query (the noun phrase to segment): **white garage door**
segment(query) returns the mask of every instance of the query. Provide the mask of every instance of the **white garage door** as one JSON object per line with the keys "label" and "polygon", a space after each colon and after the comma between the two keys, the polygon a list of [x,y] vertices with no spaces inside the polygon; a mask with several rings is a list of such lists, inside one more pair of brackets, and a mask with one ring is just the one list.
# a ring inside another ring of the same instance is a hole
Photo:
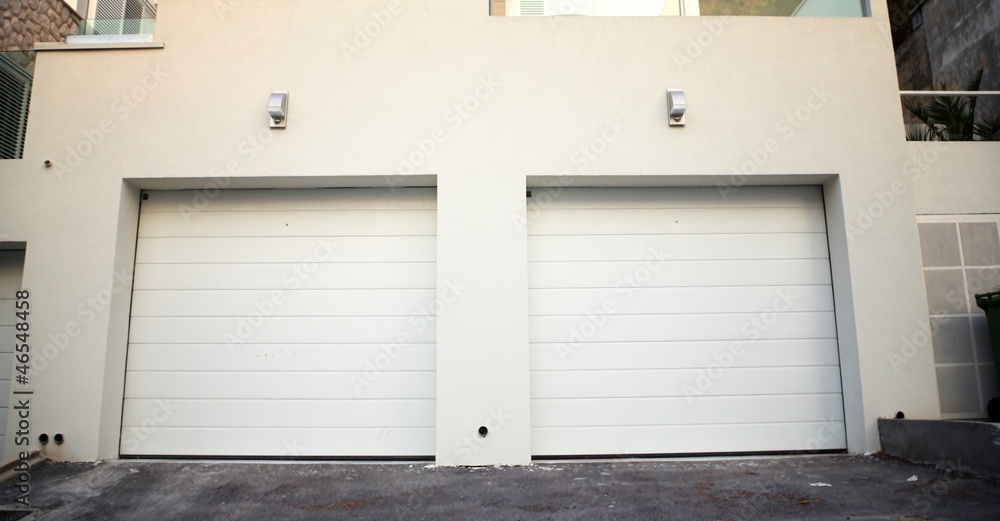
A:
{"label": "white garage door", "polygon": [[546,190],[538,190],[530,202],[529,243],[532,451],[537,456],[738,453],[846,449],[842,393],[829,260],[821,189],[812,187],[741,188],[724,200],[717,189],[570,189],[551,200],[538,200]]}
{"label": "white garage door", "polygon": [[15,314],[17,310],[15,306],[17,291],[21,290],[24,255],[24,251],[0,251],[0,453],[6,447],[5,440],[7,418],[13,417],[15,425],[17,421],[16,415],[10,416],[9,409],[11,394],[11,379],[16,374],[14,370],[15,338],[16,334],[15,325],[18,320]]}
{"label": "white garage door", "polygon": [[328,190],[256,190],[216,192],[211,200],[194,191],[145,193],[141,209],[127,366],[121,454],[148,456],[369,457],[410,457],[434,455],[435,389],[435,329],[431,312],[436,292],[436,205],[434,189],[334,189]]}

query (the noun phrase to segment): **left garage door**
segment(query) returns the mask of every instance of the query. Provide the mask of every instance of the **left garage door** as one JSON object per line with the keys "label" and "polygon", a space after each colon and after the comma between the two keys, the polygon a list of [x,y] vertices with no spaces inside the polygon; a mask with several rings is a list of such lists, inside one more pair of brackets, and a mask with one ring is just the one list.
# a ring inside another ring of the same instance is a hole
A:
{"label": "left garage door", "polygon": [[186,191],[145,193],[141,206],[126,373],[121,452],[123,456],[349,457],[424,457],[434,454],[435,390],[435,329],[431,312],[436,291],[436,205],[434,189],[332,189],[324,190],[239,190],[208,193]]}

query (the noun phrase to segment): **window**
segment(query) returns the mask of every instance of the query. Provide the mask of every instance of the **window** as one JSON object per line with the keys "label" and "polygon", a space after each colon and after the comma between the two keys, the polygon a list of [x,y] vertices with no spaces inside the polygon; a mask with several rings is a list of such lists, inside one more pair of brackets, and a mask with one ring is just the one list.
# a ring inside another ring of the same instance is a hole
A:
{"label": "window", "polygon": [[17,63],[23,60],[16,59],[22,56],[34,53],[0,53],[0,159],[20,159],[23,153],[24,139],[28,116],[32,80],[32,76]]}

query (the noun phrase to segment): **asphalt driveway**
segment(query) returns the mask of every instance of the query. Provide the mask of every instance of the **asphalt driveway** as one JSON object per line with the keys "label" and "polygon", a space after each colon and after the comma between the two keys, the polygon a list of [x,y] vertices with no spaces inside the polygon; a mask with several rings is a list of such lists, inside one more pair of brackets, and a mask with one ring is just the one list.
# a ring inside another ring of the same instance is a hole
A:
{"label": "asphalt driveway", "polygon": [[[820,520],[925,519],[1000,520],[1000,481],[952,471],[876,457],[844,456],[819,456],[752,459],[543,463],[528,467],[440,468],[424,464],[246,463],[218,462],[126,461],[81,464],[49,463],[31,473],[30,514],[23,519],[177,520],[326,519],[640,519],[715,520],[757,519]],[[6,482],[0,490],[0,510],[16,509],[14,483]]]}

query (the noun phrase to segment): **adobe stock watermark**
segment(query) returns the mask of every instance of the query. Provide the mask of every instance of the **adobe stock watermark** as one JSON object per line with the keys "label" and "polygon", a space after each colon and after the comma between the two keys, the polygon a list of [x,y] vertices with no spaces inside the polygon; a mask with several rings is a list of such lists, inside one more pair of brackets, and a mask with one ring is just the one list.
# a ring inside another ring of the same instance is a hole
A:
{"label": "adobe stock watermark", "polygon": [[51,361],[55,359],[70,346],[72,342],[83,333],[85,327],[94,322],[99,315],[107,311],[112,302],[113,297],[131,289],[132,283],[131,277],[125,272],[117,269],[112,272],[112,277],[108,285],[80,302],[75,309],[78,320],[70,320],[65,323],[62,329],[55,332],[48,332],[46,336],[48,341],[38,350],[33,350],[34,354],[29,374],[35,376],[45,369]]}
{"label": "adobe stock watermark", "polygon": [[[64,160],[53,162],[54,174],[59,181],[63,181],[66,175],[71,173],[81,166],[106,140],[109,136],[119,130],[115,120],[110,117],[104,117],[93,127],[80,130],[82,138],[74,144],[66,146]],[[129,118],[134,110],[138,109],[148,98],[151,92],[155,91],[169,75],[163,71],[160,65],[148,67],[145,74],[140,83],[128,91],[123,93],[110,104],[110,111],[116,115],[119,123]]]}
{"label": "adobe stock watermark", "polygon": [[918,183],[923,177],[941,158],[941,153],[945,150],[945,146],[940,142],[935,142],[927,146],[922,146],[923,150],[912,155],[903,166],[903,173],[909,181],[910,185],[898,179],[894,180],[887,186],[873,192],[870,203],[858,209],[853,223],[848,220],[846,227],[848,239],[852,241],[872,229],[875,225],[895,204],[898,199],[909,191],[912,184]]}
{"label": "adobe stock watermark", "polygon": [[227,16],[238,8],[244,5],[245,0],[213,0],[213,7],[220,21],[224,21]]}
{"label": "adobe stock watermark", "polygon": [[123,453],[137,454],[141,452],[142,443],[146,442],[150,436],[159,430],[181,406],[170,399],[157,399],[153,410],[149,416],[140,421],[138,425],[123,427],[121,439],[121,449]]}
{"label": "adobe stock watermark", "polygon": [[255,301],[253,305],[253,311],[247,315],[239,318],[237,325],[233,331],[224,332],[222,339],[226,346],[229,354],[234,354],[236,347],[249,341],[258,329],[266,323],[267,319],[275,315],[286,301],[286,291],[299,289],[304,282],[308,281],[320,268],[321,264],[330,260],[339,246],[333,239],[327,237],[318,238],[311,254],[302,261],[292,266],[282,274],[281,281],[284,285],[285,289],[272,290],[265,299]]}
{"label": "adobe stock watermark", "polygon": [[354,374],[350,377],[351,384],[357,396],[361,396],[364,390],[378,380],[383,373],[390,368],[401,356],[405,345],[409,344],[417,334],[424,332],[436,322],[436,317],[445,309],[456,302],[468,288],[458,280],[448,280],[444,285],[434,299],[422,306],[409,317],[409,328],[398,333],[393,343],[383,344],[380,352],[373,359],[365,360],[361,371]]}
{"label": "adobe stock watermark", "polygon": [[[894,372],[899,373],[901,369],[922,352],[926,352],[933,349],[933,337],[936,332],[956,319],[967,320],[963,312],[956,311],[967,307],[967,295],[963,292],[951,289],[944,298],[951,308],[934,310],[930,313],[932,320],[917,322],[915,330],[907,337],[901,337],[899,348],[886,354],[887,359]],[[969,293],[974,294],[996,287],[997,279],[996,272],[989,268],[971,269],[967,267],[965,285]],[[984,266],[989,264],[989,259],[983,258],[979,262]]]}
{"label": "adobe stock watermark", "polygon": [[491,76],[480,76],[478,83],[471,93],[444,111],[441,118],[444,124],[435,128],[424,137],[413,141],[414,148],[408,153],[399,157],[396,173],[385,177],[389,187],[394,189],[405,185],[406,176],[413,174],[428,161],[447,140],[449,136],[449,129],[453,131],[458,129],[481,108],[485,102],[495,95],[498,87],[502,85]]}
{"label": "adobe stock watermark", "polygon": [[[756,493],[744,499],[741,505],[740,514],[734,519],[749,521],[755,521],[761,518],[761,510],[773,508],[773,498],[785,494],[790,500],[794,497],[788,492],[791,487],[792,481],[786,472],[781,472],[772,480],[759,487],[753,487]],[[836,419],[821,419],[816,433],[794,447],[791,453],[807,453],[825,449],[844,438],[845,433],[842,420]]]}
{"label": "adobe stock watermark", "polygon": [[377,39],[396,17],[404,11],[405,7],[400,0],[391,0],[384,9],[369,11],[369,20],[362,24],[354,27],[354,35],[350,42],[341,43],[341,51],[346,61],[350,63],[353,57],[359,55]]}
{"label": "adobe stock watermark", "polygon": [[680,52],[674,52],[672,57],[679,70],[682,72],[699,58],[712,46],[716,43],[718,39],[725,31],[727,27],[731,22],[731,17],[727,16],[709,17],[702,21],[704,28],[692,37],[688,37],[682,53]]}
{"label": "adobe stock watermark", "polygon": [[606,298],[596,310],[588,311],[582,323],[570,329],[567,342],[557,344],[557,353],[563,363],[585,346],[603,327],[609,318],[619,312],[620,306],[632,299],[637,289],[642,287],[652,279],[654,273],[660,270],[671,256],[662,246],[658,249],[649,248],[649,256],[637,267],[620,279],[613,285],[615,297]]}
{"label": "adobe stock watermark", "polygon": [[844,422],[843,418],[822,418],[815,434],[811,436],[803,443],[795,448],[793,452],[813,452],[827,449],[845,439],[846,434]]}
{"label": "adobe stock watermark", "polygon": [[[928,485],[920,488],[920,492],[917,496],[912,498],[911,503],[917,510],[919,514],[928,514],[934,506],[940,504],[945,496],[952,491],[951,483],[947,481],[939,479],[927,484]],[[948,460],[941,464],[936,465],[937,468],[948,473],[971,473],[973,468],[963,465],[960,458],[954,461]]]}
{"label": "adobe stock watermark", "polygon": [[734,165],[730,168],[732,173],[728,179],[715,183],[722,199],[727,202],[729,195],[736,192],[746,184],[750,177],[760,172],[781,149],[782,143],[787,142],[793,137],[820,111],[833,99],[834,95],[824,87],[814,87],[805,102],[793,110],[788,112],[780,119],[775,122],[774,129],[780,138],[770,137],[766,138],[760,147],[746,150],[746,159],[738,165]]}
{"label": "adobe stock watermark", "polygon": [[[901,337],[900,346],[898,350],[886,354],[888,361],[894,372],[898,373],[902,366],[906,365],[924,349],[930,348],[934,331],[943,324],[940,323],[933,325],[928,321],[925,322],[918,322],[916,330],[908,337]],[[951,318],[945,318],[945,322]]]}
{"label": "adobe stock watermark", "polygon": [[461,440],[455,443],[452,448],[454,454],[465,460],[471,459],[473,455],[488,443],[488,437],[502,430],[503,426],[514,416],[504,413],[502,405],[497,407],[489,409],[487,414],[481,424],[478,435],[464,435]]}
{"label": "adobe stock watermark", "polygon": [[763,510],[772,508],[772,500],[769,498],[779,497],[783,494],[787,494],[790,487],[791,481],[790,477],[785,472],[781,472],[775,477],[760,485],[755,485],[753,489],[755,493],[741,498],[739,513],[734,519],[737,521],[758,521],[762,519],[761,512]]}
{"label": "adobe stock watermark", "polygon": [[[555,5],[555,13],[546,13],[545,15],[548,19],[550,28],[554,28],[560,24],[566,16],[573,16],[579,14],[581,5],[584,3],[584,0],[559,0],[558,4]],[[546,2],[550,5],[552,3]]]}
{"label": "adobe stock watermark", "polygon": [[305,455],[308,447],[299,444],[298,439],[294,438],[291,440],[286,440],[282,442],[282,448],[278,453],[278,458],[284,460],[296,459]]}
{"label": "adobe stock watermark", "polygon": [[210,172],[208,180],[202,188],[193,191],[191,204],[180,203],[178,207],[186,224],[191,222],[192,217],[206,209],[212,201],[218,197],[225,188],[230,185],[232,178],[242,175],[244,164],[251,164],[275,139],[273,131],[268,127],[264,127],[255,134],[249,135],[238,144],[235,149],[244,162],[229,160],[222,171]]}
{"label": "adobe stock watermark", "polygon": [[523,232],[528,224],[536,219],[541,211],[549,207],[562,196],[564,189],[573,185],[576,180],[574,175],[583,173],[596,161],[610,149],[611,145],[617,141],[628,127],[617,117],[609,117],[604,120],[604,125],[597,135],[586,143],[578,147],[570,156],[570,163],[575,167],[575,171],[564,170],[560,173],[555,185],[531,189],[532,195],[527,201],[525,213],[514,212],[510,215],[512,223],[517,230]]}
{"label": "adobe stock watermark", "polygon": [[[694,385],[686,384],[682,385],[682,391],[689,404],[694,405],[696,396],[704,396],[727,371],[735,365],[737,361],[745,355],[746,351],[744,340],[738,340],[730,343],[728,349],[722,352],[715,352],[712,356],[713,360],[706,368],[697,370]],[[741,326],[741,334],[748,340],[758,340],[779,321],[781,313],[790,311],[801,296],[791,286],[778,291],[770,307],[762,313],[755,314]]]}

